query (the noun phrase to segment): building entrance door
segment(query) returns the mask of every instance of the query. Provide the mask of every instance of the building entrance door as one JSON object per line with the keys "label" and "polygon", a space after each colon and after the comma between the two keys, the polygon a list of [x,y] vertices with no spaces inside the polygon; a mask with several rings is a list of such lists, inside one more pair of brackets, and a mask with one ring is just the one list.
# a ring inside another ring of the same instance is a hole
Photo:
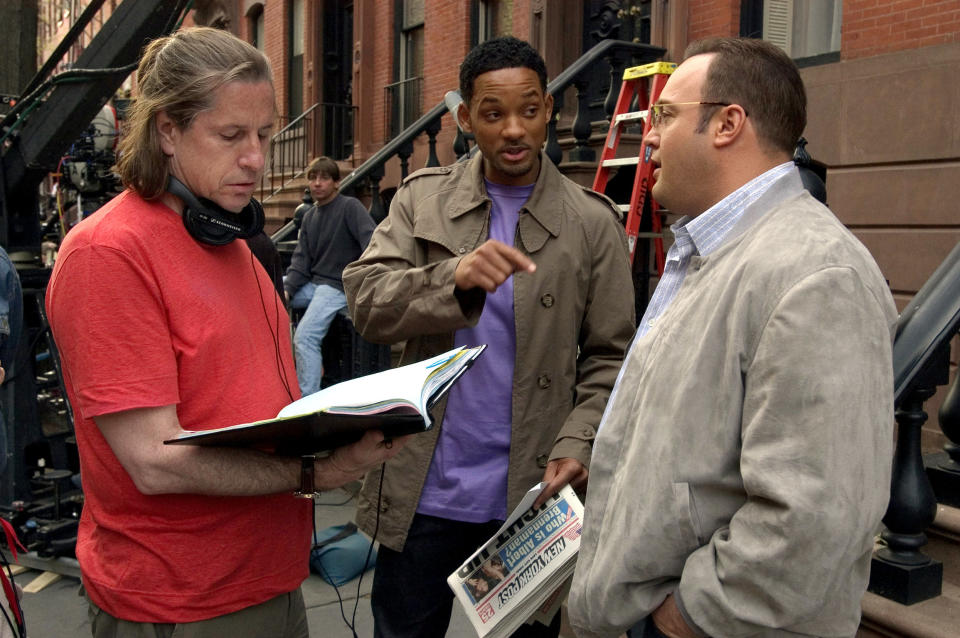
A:
{"label": "building entrance door", "polygon": [[352,56],[354,7],[352,0],[326,0],[323,5],[323,24],[321,45],[323,70],[321,123],[320,128],[323,154],[338,160],[348,159],[353,153],[354,139],[354,109],[352,105]]}

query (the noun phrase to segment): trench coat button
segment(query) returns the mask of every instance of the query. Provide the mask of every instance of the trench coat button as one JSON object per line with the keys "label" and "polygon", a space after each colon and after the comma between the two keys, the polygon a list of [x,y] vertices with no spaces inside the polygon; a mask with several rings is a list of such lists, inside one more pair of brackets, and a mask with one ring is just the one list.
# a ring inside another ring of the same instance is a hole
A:
{"label": "trench coat button", "polygon": [[548,455],[539,455],[536,460],[537,464],[539,468],[546,468],[548,461]]}
{"label": "trench coat button", "polygon": [[594,432],[592,429],[588,428],[585,427],[582,431],[582,435],[587,438],[591,438],[594,436]]}
{"label": "trench coat button", "polygon": [[540,301],[544,307],[549,308],[554,304],[554,298],[550,293],[546,293],[541,296]]}
{"label": "trench coat button", "polygon": [[549,375],[540,375],[537,380],[538,385],[541,389],[545,389],[550,387],[551,383],[551,379],[550,379]]}
{"label": "trench coat button", "polygon": [[389,501],[385,498],[383,498],[381,503],[380,508],[381,513],[384,513],[388,511],[389,507]]}
{"label": "trench coat button", "polygon": [[467,252],[467,248],[464,246],[462,246],[457,249],[458,254],[464,254]]}

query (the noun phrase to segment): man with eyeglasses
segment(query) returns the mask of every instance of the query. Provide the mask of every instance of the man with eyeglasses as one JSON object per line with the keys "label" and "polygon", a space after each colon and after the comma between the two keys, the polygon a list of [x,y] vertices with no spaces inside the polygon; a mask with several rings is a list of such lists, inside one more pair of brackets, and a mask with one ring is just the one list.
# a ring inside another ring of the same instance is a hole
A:
{"label": "man with eyeglasses", "polygon": [[893,410],[891,349],[897,313],[886,283],[870,254],[829,210],[804,191],[791,153],[805,126],[805,91],[795,64],[782,51],[764,41],[726,38],[693,43],[651,110],[652,129],[647,138],[655,165],[653,193],[658,202],[680,216],[665,272],[646,311],[610,399],[594,444],[582,544],[568,606],[573,627],[580,636],[672,637],[723,636],[854,636],[860,620],[860,601],[867,583],[874,535],[887,504],[890,478]]}

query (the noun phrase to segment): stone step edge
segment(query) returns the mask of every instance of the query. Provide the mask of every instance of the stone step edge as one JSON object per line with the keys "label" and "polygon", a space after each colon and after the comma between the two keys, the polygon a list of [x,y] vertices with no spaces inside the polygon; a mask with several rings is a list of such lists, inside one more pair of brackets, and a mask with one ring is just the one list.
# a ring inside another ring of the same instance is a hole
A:
{"label": "stone step edge", "polygon": [[[910,606],[905,606],[867,591],[862,600],[862,626],[884,636],[920,638],[954,638],[957,634],[957,622],[960,618],[960,589],[944,581],[941,597]],[[934,535],[956,543],[960,546],[960,509],[938,503],[935,520],[927,531],[929,535]],[[947,609],[957,609],[957,618],[945,618],[943,612]]]}
{"label": "stone step edge", "polygon": [[932,533],[960,544],[960,509],[938,503],[936,516],[934,521],[927,533]]}
{"label": "stone step edge", "polygon": [[960,598],[960,589],[944,582],[944,589],[940,597],[909,606],[905,606],[893,601],[869,592],[865,593],[861,603],[862,613],[861,626],[874,631],[881,635],[893,637],[926,638],[956,638]]}

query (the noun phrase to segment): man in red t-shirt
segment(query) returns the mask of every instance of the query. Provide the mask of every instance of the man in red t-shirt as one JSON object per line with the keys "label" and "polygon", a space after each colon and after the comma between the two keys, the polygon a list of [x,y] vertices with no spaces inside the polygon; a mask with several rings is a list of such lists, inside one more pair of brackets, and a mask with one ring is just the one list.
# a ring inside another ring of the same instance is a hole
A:
{"label": "man in red t-shirt", "polygon": [[[263,210],[250,198],[261,174],[275,116],[274,91],[266,58],[251,46],[222,31],[198,27],[149,43],[137,72],[140,94],[131,114],[118,168],[127,190],[71,231],[63,244],[47,291],[48,317],[61,354],[68,395],[74,409],[85,497],[76,550],[91,607],[94,636],[133,635],[144,624],[206,623],[202,635],[302,637],[308,633],[300,584],[308,573],[312,502],[292,496],[301,481],[301,460],[249,450],[162,445],[185,429],[203,430],[269,418],[299,396],[291,352],[288,315],[269,277],[240,238],[259,233]],[[362,440],[314,462],[315,490],[335,487],[355,479],[394,455],[404,441],[386,443],[381,433],[368,433]]]}

